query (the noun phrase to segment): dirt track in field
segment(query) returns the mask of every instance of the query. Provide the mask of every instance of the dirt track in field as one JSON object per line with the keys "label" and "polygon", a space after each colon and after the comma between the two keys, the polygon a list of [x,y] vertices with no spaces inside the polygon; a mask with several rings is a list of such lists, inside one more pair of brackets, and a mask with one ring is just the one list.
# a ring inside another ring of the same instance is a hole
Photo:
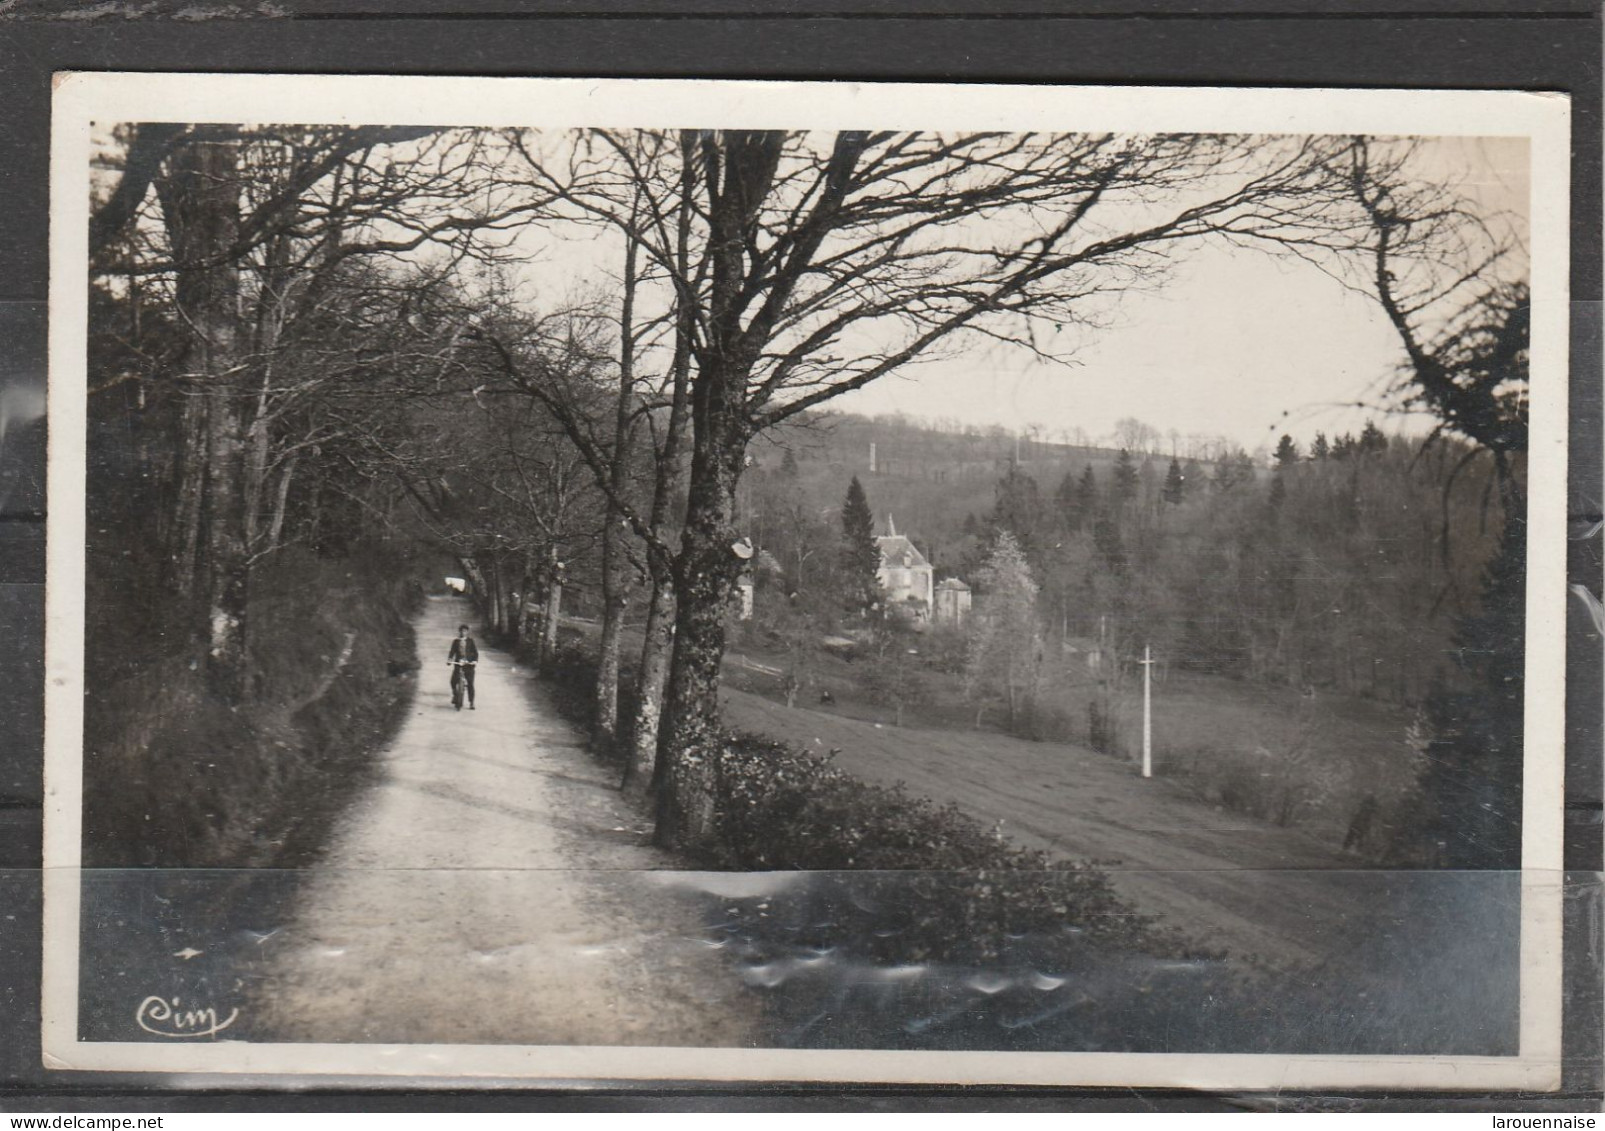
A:
{"label": "dirt track in field", "polygon": [[897,728],[779,704],[744,691],[725,691],[725,717],[731,726],[788,740],[819,753],[838,750],[837,765],[874,785],[905,784],[912,795],[956,804],[987,824],[1002,822],[1002,832],[1016,843],[1103,864],[1131,903],[1206,944],[1280,968],[1340,959],[1351,946],[1378,930],[1366,903],[1376,884],[1355,871],[1357,861],[1297,833],[1204,804],[1164,779],[1143,779],[1134,767],[1070,745],[1029,742],[986,732]]}

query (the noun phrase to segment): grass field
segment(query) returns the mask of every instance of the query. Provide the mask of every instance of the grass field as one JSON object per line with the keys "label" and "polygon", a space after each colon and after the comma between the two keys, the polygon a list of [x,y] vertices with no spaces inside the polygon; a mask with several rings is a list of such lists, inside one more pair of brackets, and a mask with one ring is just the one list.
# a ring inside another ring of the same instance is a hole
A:
{"label": "grass field", "polygon": [[[1375,798],[1381,816],[1366,849],[1375,857],[1386,847],[1386,825],[1413,784],[1418,756],[1409,745],[1411,712],[1374,701],[1323,695],[1308,698],[1291,689],[1256,686],[1223,678],[1173,673],[1155,681],[1153,693],[1153,759],[1156,776],[1213,805],[1275,824],[1295,826],[1316,842],[1341,848],[1353,816],[1367,796]],[[1085,744],[1088,706],[1095,689],[1088,681],[1066,687],[1050,705],[1073,726],[1070,742],[1020,742],[992,727],[978,728],[958,677],[936,677],[936,694],[905,712],[906,730],[964,736],[963,742],[986,750],[1002,740],[1033,752],[1030,759],[1050,765],[1086,755],[1113,766],[1135,767],[1140,759],[1141,690],[1134,679],[1117,698],[1120,752],[1112,755],[1093,754]],[[785,714],[767,717],[776,737],[812,747],[817,716],[870,723],[870,738],[893,728],[894,710],[876,700],[865,686],[870,661],[824,656],[817,660],[812,682],[797,699],[809,723],[792,726]],[[724,685],[782,705],[785,653],[747,648],[730,652],[725,667]],[[821,693],[829,691],[832,702],[821,705]],[[739,710],[731,724],[742,726]]]}
{"label": "grass field", "polygon": [[[864,663],[829,658],[815,667],[814,680],[790,709],[783,702],[784,652],[732,648],[725,660],[722,707],[727,725],[833,758],[847,772],[873,784],[904,784],[913,795],[955,804],[1020,845],[1101,865],[1128,901],[1201,942],[1269,967],[1291,970],[1348,969],[1374,952],[1378,939],[1401,939],[1395,913],[1377,895],[1383,886],[1427,873],[1377,871],[1373,860],[1341,849],[1347,815],[1334,803],[1288,827],[1234,809],[1218,798],[1207,760],[1213,751],[1220,765],[1275,761],[1256,749],[1303,744],[1296,762],[1332,769],[1345,791],[1381,789],[1385,781],[1406,781],[1408,713],[1365,701],[1305,697],[1219,679],[1173,675],[1155,691],[1156,777],[1144,780],[1134,759],[1100,754],[1078,743],[1031,741],[974,726],[973,711],[958,697],[907,713],[903,728],[863,688]],[[830,690],[834,703],[819,705],[822,690]],[[595,626],[575,622],[582,634]]]}
{"label": "grass field", "polygon": [[914,795],[955,803],[1018,844],[1100,864],[1134,906],[1184,930],[1201,942],[1278,967],[1307,967],[1329,963],[1367,918],[1362,885],[1351,879],[1362,862],[1296,829],[1281,827],[1204,802],[1184,784],[1162,777],[1144,780],[1133,765],[1073,745],[1033,742],[985,731],[904,727],[784,704],[739,689],[725,690],[725,721],[736,729],[766,734],[834,758],[845,771],[874,784],[904,783]]}

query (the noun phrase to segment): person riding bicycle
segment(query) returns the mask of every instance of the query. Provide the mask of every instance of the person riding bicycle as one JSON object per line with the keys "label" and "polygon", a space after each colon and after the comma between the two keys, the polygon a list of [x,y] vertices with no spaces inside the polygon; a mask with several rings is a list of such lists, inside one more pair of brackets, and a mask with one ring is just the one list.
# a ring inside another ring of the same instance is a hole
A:
{"label": "person riding bicycle", "polygon": [[452,685],[454,707],[461,709],[462,692],[459,688],[465,689],[470,711],[474,709],[474,674],[478,656],[477,647],[470,634],[470,628],[466,623],[459,626],[458,635],[452,642],[448,658],[449,665],[453,668]]}

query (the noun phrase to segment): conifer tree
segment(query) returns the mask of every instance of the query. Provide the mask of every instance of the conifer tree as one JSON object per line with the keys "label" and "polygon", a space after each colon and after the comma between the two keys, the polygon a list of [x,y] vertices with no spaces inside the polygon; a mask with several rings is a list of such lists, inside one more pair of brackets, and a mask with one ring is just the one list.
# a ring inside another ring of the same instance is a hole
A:
{"label": "conifer tree", "polygon": [[1006,475],[998,481],[995,491],[995,503],[990,522],[994,530],[1011,532],[1022,548],[1028,550],[1034,548],[1042,511],[1038,485],[1034,478],[1012,463]]}
{"label": "conifer tree", "polygon": [[1273,479],[1269,492],[1267,502],[1272,512],[1279,512],[1285,501],[1287,488],[1286,482],[1280,475]]}
{"label": "conifer tree", "polygon": [[1124,574],[1127,564],[1127,556],[1119,525],[1111,513],[1104,511],[1098,516],[1093,528],[1094,544],[1105,565],[1113,574]]}
{"label": "conifer tree", "polygon": [[1085,467],[1077,488],[1079,508],[1083,523],[1088,522],[1098,511],[1098,486],[1092,465],[1088,463]]}
{"label": "conifer tree", "polygon": [[1184,500],[1186,492],[1186,482],[1179,460],[1172,456],[1167,473],[1162,493],[1163,500],[1170,505],[1180,505]]}
{"label": "conifer tree", "polygon": [[1076,478],[1072,472],[1066,471],[1055,493],[1054,500],[1056,512],[1060,528],[1064,533],[1077,533],[1084,525],[1087,515],[1082,504],[1082,494],[1078,486]]}
{"label": "conifer tree", "polygon": [[1122,448],[1115,462],[1113,472],[1114,478],[1113,495],[1116,505],[1127,504],[1137,496],[1138,482],[1138,472],[1129,449]]}
{"label": "conifer tree", "polygon": [[1311,446],[1310,460],[1315,461],[1322,461],[1328,458],[1330,451],[1330,447],[1324,432],[1317,432]]}
{"label": "conifer tree", "polygon": [[850,482],[842,508],[842,537],[841,556],[845,598],[850,612],[866,612],[880,601],[880,588],[877,574],[880,564],[880,551],[874,532],[874,518],[865,491],[855,475]]}
{"label": "conifer tree", "polygon": [[1299,461],[1299,454],[1297,445],[1289,435],[1283,434],[1280,438],[1274,454],[1278,470],[1292,466]]}

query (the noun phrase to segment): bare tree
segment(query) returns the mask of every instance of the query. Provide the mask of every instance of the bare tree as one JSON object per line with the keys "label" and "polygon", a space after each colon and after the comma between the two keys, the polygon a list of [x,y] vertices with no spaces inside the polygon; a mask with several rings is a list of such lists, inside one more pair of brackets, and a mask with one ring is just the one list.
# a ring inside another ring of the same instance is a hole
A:
{"label": "bare tree", "polygon": [[971,618],[966,663],[966,689],[978,705],[978,716],[988,701],[1001,698],[1007,709],[1009,727],[1019,726],[1022,711],[1031,705],[1041,675],[1042,653],[1037,610],[1038,585],[1018,541],[1008,530],[1000,530],[976,578],[986,603],[984,614]]}
{"label": "bare tree", "polygon": [[207,626],[207,670],[213,691],[237,702],[251,693],[245,646],[248,564],[243,491],[244,437],[238,398],[219,392],[235,383],[240,368],[239,269],[234,258],[216,259],[216,249],[235,246],[241,234],[239,144],[231,141],[196,141],[173,150],[157,188],[174,257],[196,265],[177,274],[173,297],[182,323],[190,329],[185,365],[201,375],[209,396],[193,398],[185,432],[195,450],[186,465],[184,562],[204,562],[201,586]]}
{"label": "bare tree", "polygon": [[[651,582],[624,775],[625,789],[639,797],[654,783],[662,691],[669,665],[675,602],[672,534],[688,419],[693,309],[679,298],[679,281],[691,275],[693,218],[687,204],[690,166],[674,137],[639,132],[592,135],[591,139],[629,175],[593,177],[585,171],[585,144],[566,154],[565,176],[547,174],[533,135],[514,135],[515,143],[540,182],[530,190],[535,199],[554,197],[569,206],[568,218],[617,242],[625,268],[618,284],[618,352],[605,357],[618,373],[610,397],[600,396],[595,368],[582,374],[551,363],[565,348],[547,328],[524,332],[509,324],[493,326],[478,318],[472,336],[489,346],[499,378],[543,405],[561,425],[603,493],[608,516],[604,571],[604,610],[593,741],[611,748],[618,740],[617,697],[622,617],[623,558],[633,558],[626,530],[640,540],[642,560],[635,563]],[[643,430],[650,443],[650,489],[644,496],[633,488],[638,475],[631,455]]]}
{"label": "bare tree", "polygon": [[[246,646],[250,564],[255,553],[281,536],[283,511],[300,457],[317,439],[284,437],[298,389],[285,396],[274,363],[289,324],[316,310],[340,264],[358,258],[404,256],[437,244],[463,251],[487,232],[499,231],[538,208],[525,196],[510,205],[481,180],[483,135],[408,128],[174,126],[145,124],[124,129],[120,174],[91,216],[92,267],[98,278],[169,285],[186,341],[163,378],[186,394],[173,539],[176,589],[199,598],[197,623],[211,686],[226,699],[246,699],[252,688]],[[277,514],[264,526],[260,518],[276,474]]]}
{"label": "bare tree", "polygon": [[1119,446],[1130,451],[1150,453],[1156,450],[1161,437],[1159,430],[1135,417],[1126,417],[1116,422],[1115,433]]}
{"label": "bare tree", "polygon": [[[1075,351],[1079,330],[1097,325],[1119,292],[1154,283],[1178,243],[1211,235],[1242,241],[1285,233],[1304,202],[1328,196],[1312,143],[1204,137],[760,133],[711,131],[682,138],[684,205],[695,218],[688,259],[678,262],[668,235],[671,213],[649,210],[632,234],[669,277],[690,329],[692,448],[685,528],[675,560],[677,611],[674,658],[660,752],[665,765],[657,835],[665,846],[695,847],[711,829],[711,783],[721,742],[716,701],[724,612],[737,572],[735,498],[747,444],[759,432],[970,337],[992,338],[1055,359]],[[532,187],[588,215],[619,215],[622,187],[657,178],[653,200],[669,199],[660,170],[645,175],[629,158],[630,145],[610,134],[590,134],[567,147],[525,145]]]}
{"label": "bare tree", "polygon": [[1399,337],[1405,356],[1399,388],[1407,401],[1433,412],[1442,430],[1473,443],[1444,483],[1444,553],[1447,549],[1449,493],[1458,473],[1482,453],[1491,456],[1503,523],[1500,547],[1487,568],[1478,613],[1461,618],[1457,656],[1477,688],[1467,695],[1437,694],[1432,713],[1439,734],[1422,783],[1429,808],[1426,832],[1447,846],[1447,865],[1506,868],[1519,866],[1524,702],[1526,489],[1521,474],[1527,445],[1529,294],[1526,255],[1519,239],[1455,188],[1415,174],[1418,145],[1358,139],[1332,164],[1360,217],[1353,229],[1368,285]]}

